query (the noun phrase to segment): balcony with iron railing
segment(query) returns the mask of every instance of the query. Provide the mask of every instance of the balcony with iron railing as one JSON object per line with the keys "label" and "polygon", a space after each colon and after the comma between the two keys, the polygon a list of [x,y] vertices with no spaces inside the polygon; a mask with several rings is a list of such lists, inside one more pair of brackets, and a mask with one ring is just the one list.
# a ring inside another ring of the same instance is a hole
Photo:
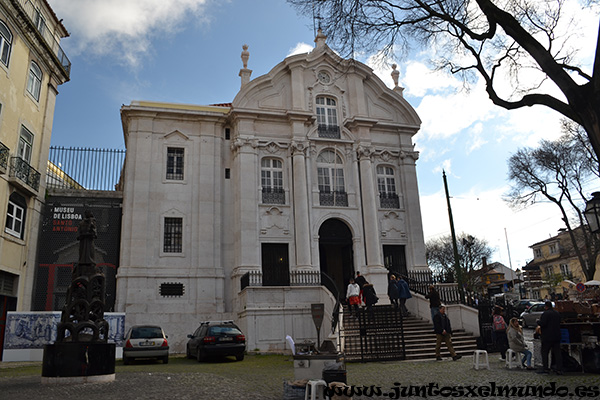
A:
{"label": "balcony with iron railing", "polygon": [[281,286],[321,286],[321,272],[316,270],[300,271],[285,271],[285,273],[276,275],[270,274],[267,274],[271,276],[266,282],[262,271],[257,270],[247,272],[241,276],[240,281],[242,290],[248,287]]}
{"label": "balcony with iron railing", "polygon": [[400,207],[400,202],[398,194],[394,193],[392,193],[380,192],[380,204],[381,208],[390,209],[399,209]]}
{"label": "balcony with iron railing", "polygon": [[68,79],[70,75],[71,63],[59,44],[59,43],[51,30],[47,26],[43,18],[40,18],[40,11],[36,7],[31,0],[13,0],[13,2],[18,2],[20,6],[29,19],[32,24],[36,27],[38,31],[57,58]]}
{"label": "balcony with iron railing", "polygon": [[36,170],[26,161],[19,157],[10,157],[9,177],[9,181],[17,185],[23,189],[26,190],[32,194],[37,194],[39,187],[41,174]]}
{"label": "balcony with iron railing", "polygon": [[6,173],[7,168],[8,164],[9,154],[9,149],[7,146],[0,142],[0,173]]}
{"label": "balcony with iron railing", "polygon": [[331,125],[319,124],[318,127],[318,135],[320,138],[339,139],[341,138],[339,126],[335,125]]}
{"label": "balcony with iron railing", "polygon": [[285,192],[283,188],[278,188],[262,187],[262,204],[285,204]]}
{"label": "balcony with iron railing", "polygon": [[332,191],[328,192],[322,191],[319,194],[319,204],[322,206],[345,207],[349,206],[348,205],[348,194],[344,191]]}

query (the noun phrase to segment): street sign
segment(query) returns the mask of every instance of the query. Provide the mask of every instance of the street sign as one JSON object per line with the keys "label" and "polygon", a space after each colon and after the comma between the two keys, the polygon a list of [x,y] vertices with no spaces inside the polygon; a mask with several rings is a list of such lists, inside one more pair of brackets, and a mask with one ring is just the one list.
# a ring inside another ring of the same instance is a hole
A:
{"label": "street sign", "polygon": [[586,285],[585,287],[584,283],[581,282],[576,285],[576,288],[578,292],[583,293],[586,289]]}

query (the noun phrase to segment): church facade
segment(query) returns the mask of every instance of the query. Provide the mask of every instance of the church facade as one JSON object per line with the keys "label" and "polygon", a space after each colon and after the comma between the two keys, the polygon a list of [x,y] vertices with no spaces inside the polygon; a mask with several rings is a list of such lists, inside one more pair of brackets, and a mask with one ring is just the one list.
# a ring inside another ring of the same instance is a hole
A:
{"label": "church facade", "polygon": [[[313,52],[289,56],[266,74],[251,80],[246,45],[242,53],[241,88],[232,103],[204,106],[135,101],[121,109],[127,155],[123,175],[123,211],[120,267],[117,276],[116,311],[126,312],[126,324],[155,323],[163,326],[175,351],[184,351],[187,338],[203,320],[233,319],[247,335],[248,350],[283,351],[287,334],[297,340],[316,339],[317,333],[311,317],[311,304],[324,304],[325,322],[333,315],[336,297],[344,297],[348,280],[359,270],[375,287],[381,302],[385,303],[388,271],[404,273],[410,270],[427,269],[416,173],[417,157],[412,138],[420,127],[420,119],[397,86],[390,90],[364,63],[340,58],[327,45],[325,36],[319,32]],[[329,333],[329,323],[323,322],[321,339]]]}

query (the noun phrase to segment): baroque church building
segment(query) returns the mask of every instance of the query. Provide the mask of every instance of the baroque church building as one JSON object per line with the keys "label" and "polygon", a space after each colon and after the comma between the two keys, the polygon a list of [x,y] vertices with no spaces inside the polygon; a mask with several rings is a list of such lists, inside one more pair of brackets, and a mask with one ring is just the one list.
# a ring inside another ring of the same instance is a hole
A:
{"label": "baroque church building", "polygon": [[382,304],[387,302],[387,273],[427,269],[415,164],[418,157],[412,141],[421,124],[413,107],[403,98],[395,67],[392,73],[396,87],[390,90],[370,68],[358,61],[340,58],[327,46],[325,36],[319,31],[312,52],[287,57],[266,74],[250,81],[247,45],[242,53],[241,88],[232,103],[204,106],[135,101],[120,109],[127,152],[123,176],[123,211],[120,267],[118,271],[116,311],[126,312],[126,326],[145,323],[159,324],[166,330],[173,351],[184,352],[187,336],[204,320],[234,319],[247,336],[248,350],[284,351],[288,334],[298,341],[318,337],[311,315],[311,304],[324,303],[325,321],[321,330],[328,336],[337,296],[344,298],[349,278],[360,272],[375,288]]}

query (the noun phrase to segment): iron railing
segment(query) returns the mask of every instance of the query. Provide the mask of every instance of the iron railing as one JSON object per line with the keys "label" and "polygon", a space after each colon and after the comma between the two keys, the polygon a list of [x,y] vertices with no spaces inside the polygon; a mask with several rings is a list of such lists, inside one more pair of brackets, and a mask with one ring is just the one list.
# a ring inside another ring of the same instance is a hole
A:
{"label": "iron railing", "polygon": [[17,0],[25,13],[29,18],[31,23],[35,26],[48,45],[57,57],[67,77],[70,76],[71,63],[59,44],[59,42],[53,34],[53,30],[49,29],[40,14],[40,10],[35,6],[31,0]]}
{"label": "iron railing", "polygon": [[74,148],[54,147],[50,147],[47,180],[47,187],[54,189],[78,189],[112,191],[117,190],[126,154],[126,150],[108,149]]}
{"label": "iron railing", "polygon": [[331,192],[319,192],[319,202],[321,206],[331,206],[348,207],[348,197],[346,191],[333,191]]}
{"label": "iron railing", "polygon": [[10,162],[9,177],[17,179],[36,191],[36,193],[39,189],[40,179],[40,173],[36,170],[28,163],[20,157],[10,157]]}
{"label": "iron railing", "polygon": [[400,203],[398,194],[394,193],[389,193],[381,192],[380,195],[380,204],[381,208],[392,209],[396,209],[400,208]]}
{"label": "iron railing", "polygon": [[7,146],[0,142],[0,173],[5,173],[7,169],[10,149]]}
{"label": "iron railing", "polygon": [[340,139],[341,135],[340,134],[340,130],[339,126],[335,125],[331,125],[319,124],[318,127],[318,137],[323,138]]}
{"label": "iron railing", "polygon": [[285,191],[281,188],[276,188],[262,187],[262,204],[285,204]]}

